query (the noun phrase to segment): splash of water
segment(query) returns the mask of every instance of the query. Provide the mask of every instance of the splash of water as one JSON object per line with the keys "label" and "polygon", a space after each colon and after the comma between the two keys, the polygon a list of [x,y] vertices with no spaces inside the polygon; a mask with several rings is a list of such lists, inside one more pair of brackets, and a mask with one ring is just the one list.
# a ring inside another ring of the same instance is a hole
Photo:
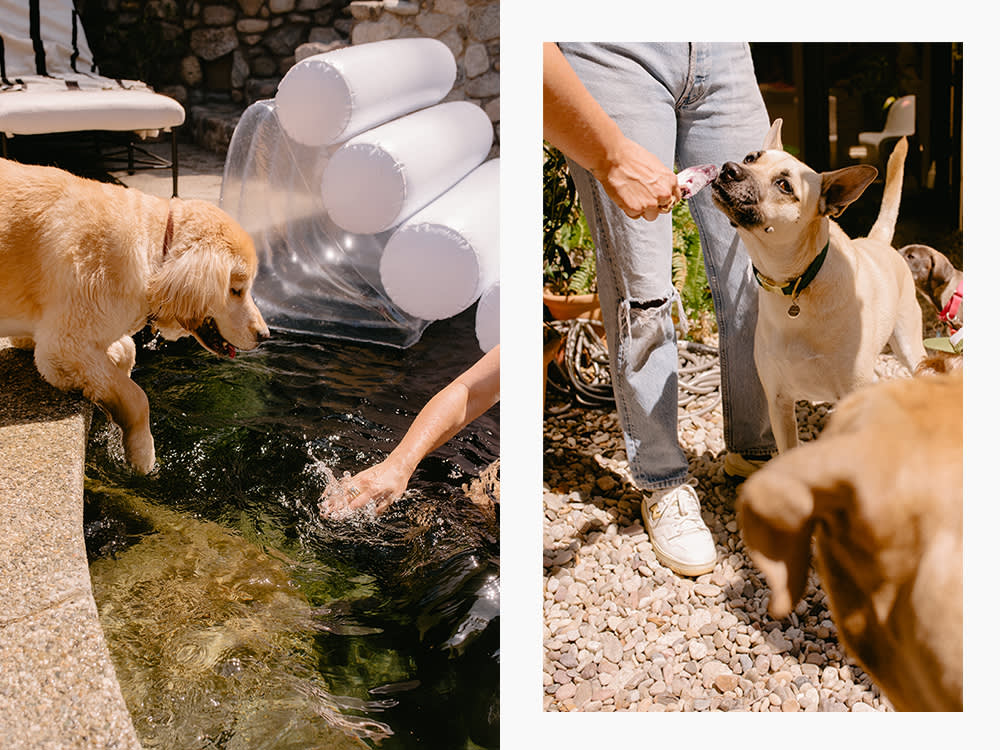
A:
{"label": "splash of water", "polygon": [[[105,436],[88,447],[88,477],[199,522],[213,521],[273,562],[236,555],[235,566],[223,556],[211,565],[213,545],[169,531],[172,523],[156,524],[91,500],[89,555],[96,566],[150,568],[150,579],[119,570],[101,588],[113,626],[108,641],[122,640],[118,676],[127,683],[136,726],[163,747],[283,748],[356,746],[358,736],[369,744],[391,727],[396,733],[382,742],[395,747],[459,747],[466,737],[491,748],[499,745],[496,723],[499,617],[476,635],[489,614],[479,590],[498,569],[498,525],[458,489],[497,451],[498,423],[490,414],[422,463],[411,482],[412,491],[379,517],[364,509],[339,522],[321,518],[317,502],[329,480],[380,462],[410,426],[416,410],[465,366],[473,331],[471,316],[464,339],[453,326],[427,332],[427,342],[405,352],[277,339],[232,363],[214,359],[193,342],[170,342],[154,353],[142,348],[134,377],[149,395],[159,462],[155,477],[136,477],[123,464],[118,435],[103,428],[96,412],[94,426]],[[178,641],[189,617],[206,633]],[[153,539],[171,539],[158,551],[170,564],[157,564]],[[398,692],[380,694],[371,687],[399,684]],[[288,579],[286,597],[266,595]],[[321,701],[305,685],[325,690]],[[264,620],[253,628],[242,620]],[[192,584],[189,596],[176,593]]]}

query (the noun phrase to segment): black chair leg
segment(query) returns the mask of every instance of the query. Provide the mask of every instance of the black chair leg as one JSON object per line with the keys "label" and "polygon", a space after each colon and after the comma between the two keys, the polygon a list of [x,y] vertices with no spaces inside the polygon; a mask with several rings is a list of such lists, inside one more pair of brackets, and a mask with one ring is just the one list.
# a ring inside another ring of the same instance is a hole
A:
{"label": "black chair leg", "polygon": [[178,197],[178,151],[176,130],[171,130],[171,147],[172,169],[172,184],[173,188],[172,197]]}

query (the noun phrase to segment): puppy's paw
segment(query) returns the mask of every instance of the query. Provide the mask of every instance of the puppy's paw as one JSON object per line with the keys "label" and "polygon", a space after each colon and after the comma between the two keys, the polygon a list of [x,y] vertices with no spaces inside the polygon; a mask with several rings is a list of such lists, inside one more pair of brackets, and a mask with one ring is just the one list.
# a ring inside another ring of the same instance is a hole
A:
{"label": "puppy's paw", "polygon": [[134,366],[136,357],[136,351],[135,344],[132,338],[126,335],[111,344],[107,351],[107,355],[113,364],[127,373],[130,373]]}
{"label": "puppy's paw", "polygon": [[153,471],[155,464],[155,451],[152,435],[146,430],[134,430],[122,436],[126,461],[140,474],[148,474]]}

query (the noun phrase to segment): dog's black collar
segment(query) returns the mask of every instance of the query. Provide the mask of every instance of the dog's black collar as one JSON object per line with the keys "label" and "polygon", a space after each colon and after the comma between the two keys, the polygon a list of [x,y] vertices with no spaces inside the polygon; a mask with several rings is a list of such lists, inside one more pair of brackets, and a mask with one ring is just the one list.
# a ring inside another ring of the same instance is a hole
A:
{"label": "dog's black collar", "polygon": [[770,292],[781,293],[787,296],[797,297],[811,282],[817,275],[825,260],[829,247],[829,240],[822,250],[810,264],[802,275],[790,281],[783,286],[760,273],[756,267],[752,266],[753,273],[756,280],[761,287]]}

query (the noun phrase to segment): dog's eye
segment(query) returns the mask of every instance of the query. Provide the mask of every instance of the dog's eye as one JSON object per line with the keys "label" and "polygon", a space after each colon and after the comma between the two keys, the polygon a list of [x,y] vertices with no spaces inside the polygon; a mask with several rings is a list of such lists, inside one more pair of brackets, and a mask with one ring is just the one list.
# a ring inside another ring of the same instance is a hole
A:
{"label": "dog's eye", "polygon": [[782,192],[789,195],[793,194],[793,190],[792,186],[790,182],[787,178],[779,178],[775,183],[776,187]]}
{"label": "dog's eye", "polygon": [[236,288],[231,288],[230,292],[233,297],[240,298],[243,296],[244,290]]}
{"label": "dog's eye", "polygon": [[744,164],[750,164],[756,161],[759,157],[761,152],[752,152],[745,157],[743,161]]}

